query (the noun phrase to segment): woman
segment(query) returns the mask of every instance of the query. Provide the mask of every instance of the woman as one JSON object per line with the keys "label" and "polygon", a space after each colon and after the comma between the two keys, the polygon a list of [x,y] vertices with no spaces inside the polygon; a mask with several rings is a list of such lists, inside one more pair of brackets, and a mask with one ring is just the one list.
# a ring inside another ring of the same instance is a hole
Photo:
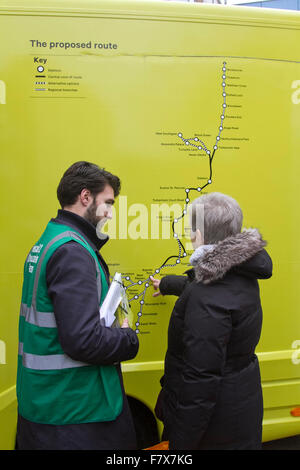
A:
{"label": "woman", "polygon": [[257,279],[266,279],[272,276],[272,261],[264,249],[265,243],[256,229],[245,230],[241,232],[243,215],[238,203],[230,197],[219,193],[211,193],[195,200],[192,205],[192,226],[191,239],[195,250],[190,259],[193,269],[187,271],[186,276],[166,276],[161,281],[152,279],[155,288],[165,295],[170,294],[179,296],[171,316],[168,333],[168,347],[165,359],[165,373],[162,379],[162,390],[156,408],[158,418],[164,422],[163,440],[169,440],[171,450],[216,449],[260,449],[261,443],[263,405],[259,365],[255,350],[261,334],[262,312]]}

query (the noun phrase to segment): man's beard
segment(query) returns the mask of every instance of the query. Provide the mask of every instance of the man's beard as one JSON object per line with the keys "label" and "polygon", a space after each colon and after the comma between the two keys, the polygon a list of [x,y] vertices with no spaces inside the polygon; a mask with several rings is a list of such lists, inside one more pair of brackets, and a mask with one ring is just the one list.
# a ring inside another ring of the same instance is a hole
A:
{"label": "man's beard", "polygon": [[106,239],[107,235],[103,233],[102,234],[102,229],[106,223],[108,219],[106,217],[98,218],[100,217],[95,214],[97,214],[97,210],[98,208],[96,204],[95,197],[92,203],[87,209],[83,217],[86,220],[94,226],[96,230],[96,234],[99,239]]}
{"label": "man's beard", "polygon": [[87,209],[83,216],[83,218],[89,222],[95,227],[96,227],[99,221],[99,217],[96,216],[97,208],[95,198],[94,199],[92,203]]}

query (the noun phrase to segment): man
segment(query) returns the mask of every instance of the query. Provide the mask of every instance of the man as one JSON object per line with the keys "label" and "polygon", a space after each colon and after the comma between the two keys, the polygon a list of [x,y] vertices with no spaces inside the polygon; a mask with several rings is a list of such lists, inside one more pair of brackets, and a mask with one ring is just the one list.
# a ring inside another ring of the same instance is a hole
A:
{"label": "man", "polygon": [[109,270],[98,250],[109,240],[101,232],[102,223],[112,216],[111,208],[120,190],[119,178],[93,164],[86,162],[77,162],[66,171],[58,186],[57,195],[62,208],[55,219],[51,219],[41,237],[27,257],[24,268],[24,278],[19,328],[19,346],[17,388],[18,410],[17,449],[93,449],[97,450],[120,449],[136,449],[136,436],[127,400],[124,391],[119,362],[134,358],[138,350],[137,334],[126,323],[120,328],[108,328],[100,324],[99,308],[107,293],[109,282]]}

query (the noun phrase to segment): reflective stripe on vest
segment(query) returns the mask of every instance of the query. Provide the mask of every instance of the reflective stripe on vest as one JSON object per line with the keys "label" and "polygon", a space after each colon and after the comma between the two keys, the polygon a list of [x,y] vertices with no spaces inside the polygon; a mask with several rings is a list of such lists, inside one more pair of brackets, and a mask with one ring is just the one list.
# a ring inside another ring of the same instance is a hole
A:
{"label": "reflective stripe on vest", "polygon": [[[21,303],[20,316],[25,318],[26,322],[39,327],[50,328],[57,328],[57,325],[54,312],[39,312],[36,308],[36,297],[38,285],[42,263],[46,254],[52,245],[61,239],[67,237],[71,237],[81,241],[86,245],[88,245],[86,241],[76,233],[71,231],[65,231],[51,240],[45,248],[42,254],[37,267],[33,289],[32,298],[32,304],[29,308],[25,303]],[[58,370],[79,367],[90,366],[90,364],[74,360],[65,354],[45,355],[40,355],[25,353],[23,351],[23,343],[19,343],[19,353],[22,357],[23,366],[31,369],[40,370]],[[97,274],[97,285],[98,301],[100,304],[101,294],[101,276],[98,262],[94,258]]]}
{"label": "reflective stripe on vest", "polygon": [[74,360],[65,354],[47,355],[42,356],[23,352],[23,343],[19,343],[19,349],[18,354],[22,356],[22,362],[23,366],[31,369],[40,370],[58,370],[70,368],[90,366],[92,365],[90,364]]}
{"label": "reflective stripe on vest", "polygon": [[21,306],[20,312],[20,316],[25,318],[26,322],[39,327],[56,328],[57,328],[56,320],[54,314],[54,312],[38,312],[33,306],[29,307],[25,304],[22,303]]}

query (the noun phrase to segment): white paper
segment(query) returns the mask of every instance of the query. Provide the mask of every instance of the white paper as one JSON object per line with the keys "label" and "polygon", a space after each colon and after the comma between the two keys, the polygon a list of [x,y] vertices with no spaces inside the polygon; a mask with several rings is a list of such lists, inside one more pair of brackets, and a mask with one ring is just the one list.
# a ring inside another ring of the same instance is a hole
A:
{"label": "white paper", "polygon": [[116,319],[115,313],[121,301],[123,294],[124,289],[122,283],[122,277],[120,273],[116,272],[107,294],[100,308],[100,319],[105,322],[105,326],[110,327]]}

